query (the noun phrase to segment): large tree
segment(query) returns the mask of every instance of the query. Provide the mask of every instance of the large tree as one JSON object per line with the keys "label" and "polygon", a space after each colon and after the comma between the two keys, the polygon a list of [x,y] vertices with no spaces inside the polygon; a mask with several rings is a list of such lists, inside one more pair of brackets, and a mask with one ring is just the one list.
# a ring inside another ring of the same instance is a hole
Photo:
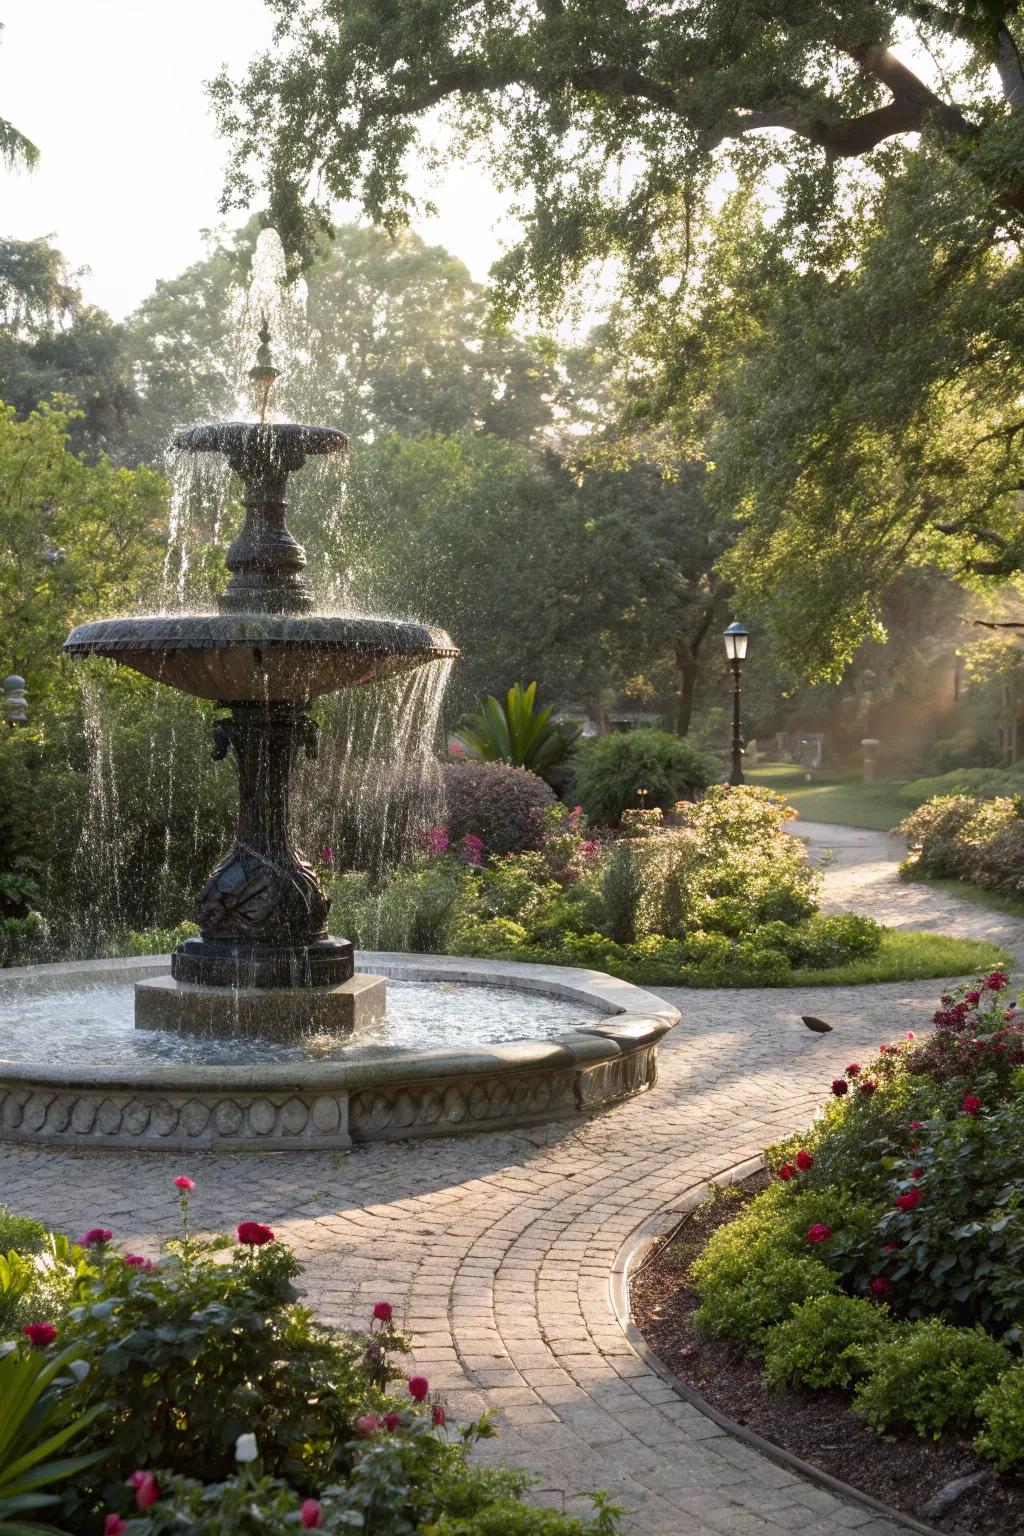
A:
{"label": "large tree", "polygon": [[323,0],[297,5],[268,1],[279,17],[276,44],[239,85],[221,78],[214,97],[236,154],[227,196],[249,198],[261,183],[298,250],[335,196],[359,195],[375,218],[394,225],[411,214],[410,153],[440,105],[461,137],[482,150],[521,200],[525,236],[497,268],[499,299],[549,307],[600,258],[618,257],[619,410],[647,448],[653,430],[669,463],[697,456],[714,465],[708,494],[742,531],[724,570],[771,628],[793,673],[836,677],[864,637],[880,634],[884,594],[908,563],[934,561],[968,578],[1003,579],[1024,561],[1021,509],[1024,377],[1018,245],[1024,226],[1024,80],[1020,52],[1024,7],[983,0],[955,4],[722,0],[533,0],[511,9],[495,0],[353,0],[342,9]]}

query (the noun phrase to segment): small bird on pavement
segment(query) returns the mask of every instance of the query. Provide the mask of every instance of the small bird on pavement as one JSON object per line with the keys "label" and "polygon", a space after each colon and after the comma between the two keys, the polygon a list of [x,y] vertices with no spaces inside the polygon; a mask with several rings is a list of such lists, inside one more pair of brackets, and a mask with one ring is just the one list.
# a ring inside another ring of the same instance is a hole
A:
{"label": "small bird on pavement", "polygon": [[802,1021],[807,1028],[813,1032],[820,1033],[826,1033],[833,1031],[833,1026],[822,1020],[814,1016],[801,1016]]}

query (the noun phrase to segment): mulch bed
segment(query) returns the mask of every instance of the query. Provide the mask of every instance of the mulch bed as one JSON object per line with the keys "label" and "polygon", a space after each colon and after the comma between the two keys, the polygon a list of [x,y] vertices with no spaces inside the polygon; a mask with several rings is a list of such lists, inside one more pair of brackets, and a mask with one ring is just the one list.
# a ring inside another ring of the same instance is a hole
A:
{"label": "mulch bed", "polygon": [[[716,1227],[736,1216],[742,1201],[722,1201],[688,1219],[677,1233],[662,1243],[631,1281],[631,1307],[634,1320],[650,1347],[675,1374],[724,1414],[823,1471],[951,1536],[1024,1536],[1024,1480],[995,1477],[990,1465],[975,1455],[968,1438],[947,1433],[936,1443],[913,1435],[879,1435],[851,1412],[848,1396],[831,1392],[779,1394],[762,1380],[758,1362],[727,1343],[698,1334],[692,1319],[699,1302],[686,1282],[686,1273]],[[956,1479],[984,1471],[985,1483],[962,1494],[943,1516],[924,1512],[929,1500]],[[741,1185],[741,1200],[746,1200],[766,1186],[769,1175],[761,1173]]]}

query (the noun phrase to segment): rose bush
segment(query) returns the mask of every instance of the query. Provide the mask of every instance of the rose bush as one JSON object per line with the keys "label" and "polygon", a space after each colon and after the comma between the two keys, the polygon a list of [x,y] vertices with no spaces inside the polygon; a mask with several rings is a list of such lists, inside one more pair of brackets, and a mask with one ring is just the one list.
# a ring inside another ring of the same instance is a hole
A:
{"label": "rose bush", "polygon": [[[985,1422],[977,1447],[1007,1467],[1015,1462],[1007,1441],[1019,1413],[1019,1375],[1003,1392],[995,1381],[1020,1358],[1024,1320],[1024,1148],[1019,1129],[1024,1108],[1024,1015],[1011,1000],[1005,973],[994,972],[943,997],[929,1038],[912,1033],[881,1046],[876,1057],[848,1063],[813,1128],[768,1150],[766,1158],[776,1180],[713,1235],[691,1274],[701,1302],[697,1324],[764,1354],[766,1375],[776,1386],[857,1387],[853,1406],[878,1428],[909,1426],[924,1435]],[[794,1264],[815,1266],[814,1286]],[[788,1297],[779,1280],[793,1276]]]}
{"label": "rose bush", "polygon": [[593,1520],[537,1509],[526,1500],[528,1474],[479,1466],[467,1458],[474,1441],[492,1433],[487,1420],[452,1430],[427,1378],[400,1370],[407,1342],[395,1329],[392,1304],[378,1300],[363,1333],[346,1333],[320,1325],[298,1301],[294,1283],[302,1267],[268,1225],[251,1219],[240,1221],[235,1245],[225,1238],[204,1242],[187,1234],[187,1203],[195,1182],[180,1175],[171,1186],[183,1204],[186,1231],[155,1258],[122,1253],[108,1228],[90,1228],[89,1260],[79,1295],[57,1323],[39,1318],[6,1346],[11,1358],[56,1363],[60,1414],[75,1426],[75,1460],[64,1473],[49,1524],[77,1536],[131,1532],[131,1536],[232,1536],[249,1529],[281,1534],[307,1528],[341,1532],[372,1525],[378,1536],[402,1536],[431,1527],[515,1536],[615,1536],[617,1515],[598,1497]]}

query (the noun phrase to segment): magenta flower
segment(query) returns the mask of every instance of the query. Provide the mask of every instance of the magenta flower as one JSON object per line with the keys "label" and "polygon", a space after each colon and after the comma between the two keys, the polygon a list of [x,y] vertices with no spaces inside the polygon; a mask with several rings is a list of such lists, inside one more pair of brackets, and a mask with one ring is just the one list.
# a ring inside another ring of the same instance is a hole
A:
{"label": "magenta flower", "polygon": [[449,836],[445,828],[441,826],[433,826],[426,834],[426,848],[429,855],[434,856],[440,856],[448,852],[450,844]]}
{"label": "magenta flower", "polygon": [[377,1302],[374,1306],[372,1315],[375,1320],[386,1322],[390,1322],[393,1315],[393,1308],[390,1302],[381,1300]]}
{"label": "magenta flower", "polygon": [[79,1240],[79,1246],[83,1247],[102,1246],[109,1242],[112,1237],[112,1230],[101,1227],[95,1227],[87,1231]]}
{"label": "magenta flower", "polygon": [[186,1193],[194,1189],[195,1185],[194,1181],[186,1176],[182,1175],[174,1178],[174,1185],[178,1190]]}
{"label": "magenta flower", "polygon": [[300,1505],[300,1525],[304,1528],[318,1528],[322,1526],[323,1514],[322,1506],[315,1498],[308,1498]]}
{"label": "magenta flower", "polygon": [[429,1392],[429,1383],[426,1377],[420,1376],[415,1376],[408,1379],[408,1389],[410,1394],[416,1402],[421,1402],[426,1398]]}
{"label": "magenta flower", "polygon": [[51,1324],[46,1322],[26,1325],[22,1330],[23,1334],[34,1348],[45,1348],[56,1340],[56,1328]]}
{"label": "magenta flower", "polygon": [[463,848],[466,860],[469,864],[477,866],[481,864],[484,846],[483,840],[477,835],[470,833],[465,836],[463,843]]}

